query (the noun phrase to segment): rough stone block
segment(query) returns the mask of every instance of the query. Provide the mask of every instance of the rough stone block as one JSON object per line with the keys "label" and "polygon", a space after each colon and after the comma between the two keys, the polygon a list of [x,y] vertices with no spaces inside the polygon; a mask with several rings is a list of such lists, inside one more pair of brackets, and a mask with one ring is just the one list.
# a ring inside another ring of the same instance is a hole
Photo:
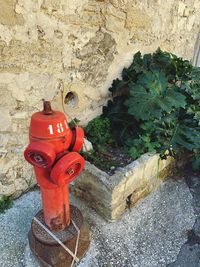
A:
{"label": "rough stone block", "polygon": [[143,198],[158,187],[159,185],[172,169],[174,165],[174,159],[169,157],[167,160],[161,160],[158,154],[151,154],[147,153],[123,168],[118,169],[115,174],[109,175],[105,172],[100,170],[96,167],[88,162],[86,162],[85,169],[78,179],[76,180],[71,188],[72,192],[78,197],[84,200],[102,216],[109,221],[114,221],[120,218],[120,216],[124,213],[126,209],[131,207],[139,200]]}
{"label": "rough stone block", "polygon": [[22,25],[24,21],[22,15],[16,13],[15,10],[15,6],[17,1],[15,0],[9,0],[3,1],[5,0],[0,0],[0,7],[1,5],[0,12],[0,23],[4,25],[14,26],[14,25],[18,24]]}

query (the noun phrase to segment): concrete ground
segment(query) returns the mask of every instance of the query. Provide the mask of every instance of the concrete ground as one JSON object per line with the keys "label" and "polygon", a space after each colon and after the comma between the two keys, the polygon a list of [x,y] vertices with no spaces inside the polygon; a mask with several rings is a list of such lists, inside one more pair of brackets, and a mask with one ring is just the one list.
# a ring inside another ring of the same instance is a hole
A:
{"label": "concrete ground", "polygon": [[[118,222],[110,223],[105,221],[83,203],[71,197],[71,202],[81,209],[91,228],[91,243],[90,248],[84,259],[80,263],[77,267],[166,267],[200,267],[200,178],[196,176],[192,176],[187,175],[186,179],[176,180],[171,179],[166,182],[156,191],[139,203],[130,211],[128,210]],[[37,190],[26,194],[14,202],[14,206],[3,214],[0,214],[0,267],[34,267],[38,266],[30,252],[27,242],[27,234],[30,228],[32,218],[41,207],[40,202],[40,192]]]}

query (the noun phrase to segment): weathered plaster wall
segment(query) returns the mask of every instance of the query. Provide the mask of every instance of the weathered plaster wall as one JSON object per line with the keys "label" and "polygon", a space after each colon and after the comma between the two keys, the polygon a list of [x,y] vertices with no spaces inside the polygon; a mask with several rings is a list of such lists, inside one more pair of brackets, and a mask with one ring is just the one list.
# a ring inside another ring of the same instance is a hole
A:
{"label": "weathered plaster wall", "polygon": [[175,0],[109,0],[0,0],[0,51],[1,55],[0,66],[0,194],[12,195],[16,197],[35,183],[34,176],[30,170],[30,166],[24,162],[22,154],[25,146],[28,141],[28,127],[31,114],[42,107],[41,99],[53,100],[53,106],[62,110],[62,102],[61,91],[64,98],[67,92],[72,91],[76,93],[78,98],[78,105],[74,108],[69,104],[64,104],[66,109],[72,116],[80,118],[83,124],[100,112],[101,108],[108,95],[108,88],[114,78],[119,75],[123,67],[131,62],[132,56],[136,51],[149,52],[155,51],[158,46],[191,60],[194,53],[194,47],[199,29],[200,15],[200,0],[179,1]]}

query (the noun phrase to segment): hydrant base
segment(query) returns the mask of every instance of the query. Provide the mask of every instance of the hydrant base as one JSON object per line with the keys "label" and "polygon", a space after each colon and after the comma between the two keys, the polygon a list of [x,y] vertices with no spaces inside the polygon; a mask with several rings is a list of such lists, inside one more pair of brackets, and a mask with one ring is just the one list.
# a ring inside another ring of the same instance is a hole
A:
{"label": "hydrant base", "polygon": [[[29,243],[31,250],[35,257],[41,267],[45,267],[49,266],[56,267],[70,267],[73,260],[73,257],[52,237],[34,220],[32,222],[31,229],[28,235]],[[78,247],[76,256],[79,260],[84,256],[88,249],[90,243],[89,230],[87,226],[84,222],[83,217],[80,211],[77,207],[70,205],[70,210],[71,222],[69,226],[65,229],[61,231],[51,231],[69,250],[75,253],[76,244],[78,235],[77,228],[79,229],[80,233],[78,243]],[[43,224],[45,225],[43,215],[43,210],[37,213],[35,217]],[[76,227],[74,225],[71,220],[75,223]]]}

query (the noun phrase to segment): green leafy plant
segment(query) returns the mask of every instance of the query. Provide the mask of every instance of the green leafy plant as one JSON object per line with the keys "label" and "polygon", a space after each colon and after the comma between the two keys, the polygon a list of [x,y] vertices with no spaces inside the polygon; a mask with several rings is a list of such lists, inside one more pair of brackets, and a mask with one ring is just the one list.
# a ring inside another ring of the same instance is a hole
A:
{"label": "green leafy plant", "polygon": [[112,162],[110,162],[104,159],[105,147],[108,143],[109,144],[113,143],[113,139],[111,133],[111,127],[110,122],[108,118],[104,118],[101,116],[95,118],[91,121],[89,123],[85,128],[84,130],[88,140],[92,142],[94,149],[87,154],[86,152],[84,156],[84,157],[89,160],[95,165],[102,169],[107,170],[112,166]]}
{"label": "green leafy plant", "polygon": [[136,139],[129,139],[128,141],[125,149],[130,156],[134,159],[138,158],[141,154],[143,154],[148,151],[149,152],[153,153],[157,151],[160,147],[160,143],[156,141],[152,141],[149,133],[145,133],[147,134],[139,135],[140,136]]}
{"label": "green leafy plant", "polygon": [[179,88],[175,85],[168,84],[166,76],[163,72],[153,71],[148,71],[138,76],[137,83],[130,83],[129,86],[130,95],[129,99],[125,101],[125,104],[128,108],[128,113],[134,116],[137,120],[141,119],[142,120],[148,120],[152,118],[161,118],[163,112],[169,113],[178,108],[182,107],[184,108],[186,104],[186,98],[183,94],[179,92]]}
{"label": "green leafy plant", "polygon": [[164,159],[168,155],[174,156],[178,153],[188,151],[193,155],[193,165],[196,169],[200,167],[200,68],[194,67],[187,61],[172,54],[158,49],[155,53],[142,56],[140,52],[135,54],[132,63],[129,68],[125,68],[122,72],[122,79],[115,79],[110,90],[114,99],[109,101],[107,106],[103,108],[103,117],[110,119],[111,131],[112,135],[118,145],[122,146],[126,152],[130,154],[134,159],[146,152],[158,151]]}
{"label": "green leafy plant", "polygon": [[95,118],[91,121],[89,123],[85,128],[85,133],[88,140],[92,142],[94,150],[87,153],[82,152],[82,154],[85,158],[98,167],[103,170],[111,172],[118,166],[122,166],[125,162],[129,162],[130,160],[130,156],[123,157],[122,153],[117,149],[115,140],[111,130],[112,129],[110,120],[107,118],[102,116],[98,116],[100,117]]}
{"label": "green leafy plant", "polygon": [[3,196],[0,200],[0,213],[2,213],[7,209],[11,208],[13,204],[11,199],[9,199],[11,198],[7,196]]}
{"label": "green leafy plant", "polygon": [[113,139],[111,133],[111,127],[109,119],[100,116],[98,117],[97,117],[91,121],[89,123],[85,128],[85,132],[88,139],[95,145],[100,149],[100,148],[106,144],[109,144],[113,142]]}
{"label": "green leafy plant", "polygon": [[124,68],[122,72],[122,79],[116,79],[109,90],[112,94],[112,100],[109,100],[107,106],[103,107],[103,114],[90,122],[86,128],[86,135],[93,144],[94,151],[91,157],[93,161],[101,164],[108,164],[104,158],[105,152],[107,145],[111,145],[117,147],[121,147],[121,150],[135,159],[145,152],[159,152],[163,159],[169,155],[175,156],[188,151],[192,156],[192,164],[195,169],[200,168],[200,68],[194,67],[187,61],[172,54],[158,49],[155,53],[142,56],[140,52],[135,54],[132,63],[128,68]]}

